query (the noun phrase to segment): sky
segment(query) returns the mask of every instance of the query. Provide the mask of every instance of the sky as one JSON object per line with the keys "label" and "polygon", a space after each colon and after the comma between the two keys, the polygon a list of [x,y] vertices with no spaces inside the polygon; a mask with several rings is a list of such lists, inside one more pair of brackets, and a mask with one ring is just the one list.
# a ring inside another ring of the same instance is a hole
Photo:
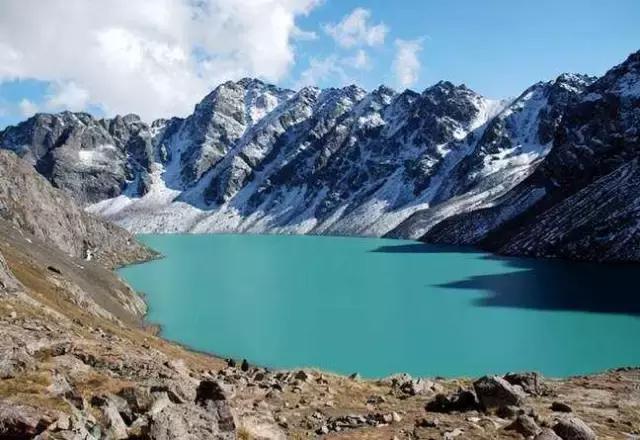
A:
{"label": "sky", "polygon": [[285,87],[297,89],[304,86],[337,87],[354,83],[369,90],[383,83],[400,91],[409,88],[420,91],[442,79],[465,85],[490,98],[505,98],[519,95],[526,87],[540,80],[549,80],[566,71],[600,75],[640,47],[640,0],[394,0],[3,0],[0,4],[0,127],[16,123],[38,112],[87,111],[97,116],[136,113],[148,121],[161,117],[188,115],[199,100],[221,82],[251,76]]}

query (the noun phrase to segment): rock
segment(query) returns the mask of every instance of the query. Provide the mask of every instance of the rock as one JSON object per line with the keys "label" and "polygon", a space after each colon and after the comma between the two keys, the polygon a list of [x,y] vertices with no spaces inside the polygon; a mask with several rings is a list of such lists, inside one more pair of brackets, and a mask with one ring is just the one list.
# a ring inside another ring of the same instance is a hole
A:
{"label": "rock", "polygon": [[295,379],[298,380],[303,381],[303,382],[308,380],[309,379],[309,375],[304,371],[302,370],[298,370],[294,376]]}
{"label": "rock", "polygon": [[572,412],[572,408],[568,405],[562,402],[556,401],[554,401],[551,406],[550,408],[552,411],[559,412],[563,412],[568,413]]}
{"label": "rock", "polygon": [[376,395],[372,395],[367,398],[367,402],[365,402],[369,405],[378,405],[383,403],[387,400],[382,396]]}
{"label": "rock", "polygon": [[154,400],[150,392],[148,387],[124,387],[116,394],[126,400],[129,406],[135,413],[140,414],[147,412],[151,406]]}
{"label": "rock", "polygon": [[382,381],[382,383],[389,383],[392,388],[400,390],[403,393],[412,396],[423,395],[440,391],[442,387],[440,387],[432,381],[421,378],[414,379],[409,375],[404,373],[402,374],[394,375]]}
{"label": "rock", "polygon": [[465,433],[464,432],[463,430],[459,428],[455,428],[455,429],[451,431],[445,432],[443,436],[444,440],[450,440],[455,438]]}
{"label": "rock", "polygon": [[506,405],[508,406],[503,406],[499,407],[496,411],[496,416],[506,419],[513,419],[519,415],[523,412],[521,408],[516,406],[510,405]]}
{"label": "rock", "polygon": [[503,378],[512,385],[519,386],[527,393],[531,395],[543,395],[548,391],[546,385],[543,380],[542,376],[535,372],[528,372],[526,373],[508,373]]}
{"label": "rock", "polygon": [[562,440],[562,438],[557,435],[553,430],[548,428],[544,428],[534,439],[535,440]]}
{"label": "rock", "polygon": [[200,406],[206,409],[215,416],[220,430],[224,432],[231,432],[235,431],[235,422],[230,407],[223,389],[218,382],[211,380],[202,380],[196,391],[196,396],[195,403]]}
{"label": "rock", "polygon": [[595,440],[597,437],[593,430],[584,422],[580,419],[576,417],[569,417],[559,421],[553,428],[553,431],[564,440]]}
{"label": "rock", "polygon": [[149,426],[149,433],[148,438],[156,440],[194,439],[231,440],[236,438],[235,431],[235,427],[230,430],[222,429],[218,422],[216,415],[201,407],[194,405],[187,404],[179,405],[171,404],[158,413],[152,416]]}
{"label": "rock", "polygon": [[445,413],[454,412],[452,411],[463,412],[477,410],[479,409],[479,403],[474,391],[464,390],[462,389],[449,396],[442,394],[435,395],[435,398],[426,404],[425,410],[429,412]]}
{"label": "rock", "polygon": [[437,419],[431,419],[421,418],[423,419],[418,419],[415,423],[416,428],[417,427],[426,428],[436,428],[440,425],[440,421]]}
{"label": "rock", "polygon": [[216,401],[222,401],[227,400],[223,389],[220,384],[216,381],[212,380],[202,380],[196,390],[196,396],[195,400],[196,404],[204,406],[208,400]]}
{"label": "rock", "polygon": [[61,274],[61,271],[55,267],[53,266],[49,266],[46,268],[50,271],[59,275]]}
{"label": "rock", "polygon": [[6,379],[11,378],[24,371],[31,370],[35,367],[36,363],[35,359],[28,353],[26,349],[22,347],[13,346],[7,345],[9,346],[0,346],[0,379]]}
{"label": "rock", "polygon": [[395,423],[402,421],[402,417],[396,412],[395,411],[391,413],[392,417],[392,421]]}
{"label": "rock", "polygon": [[69,416],[65,414],[62,414],[55,423],[55,428],[58,430],[69,430],[71,427],[71,421]]}
{"label": "rock", "polygon": [[516,418],[516,420],[506,427],[505,426],[505,430],[512,430],[517,432],[521,434],[526,437],[533,436],[537,434],[540,430],[534,419],[526,415],[521,415]]}
{"label": "rock", "polygon": [[29,439],[39,434],[47,428],[53,422],[49,416],[42,414],[42,411],[36,409],[25,405],[15,404],[0,400],[0,439]]}
{"label": "rock", "polygon": [[522,402],[524,397],[522,392],[504,379],[497,376],[485,376],[477,380],[473,384],[476,394],[483,409],[487,411],[509,405],[519,406]]}
{"label": "rock", "polygon": [[[0,297],[6,293],[14,293],[22,290],[22,285],[18,282],[13,273],[9,267],[3,255],[0,252]],[[11,319],[15,319],[17,315],[15,311],[10,313]],[[0,201],[0,207],[2,206]]]}
{"label": "rock", "polygon": [[100,407],[105,421],[105,425],[107,429],[106,434],[111,438],[117,440],[122,440],[129,437],[126,425],[116,406],[112,401],[108,401],[107,405]]}

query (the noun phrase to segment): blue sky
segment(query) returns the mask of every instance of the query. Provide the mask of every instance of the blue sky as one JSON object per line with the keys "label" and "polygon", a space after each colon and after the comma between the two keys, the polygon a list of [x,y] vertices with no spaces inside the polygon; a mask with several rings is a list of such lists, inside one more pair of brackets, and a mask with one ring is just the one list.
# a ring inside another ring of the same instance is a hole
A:
{"label": "blue sky", "polygon": [[[551,79],[564,71],[600,75],[640,47],[640,0],[593,1],[441,0],[367,1],[345,0],[206,0],[204,10],[197,10],[198,22],[193,25],[193,4],[185,0],[142,0],[133,7],[124,0],[93,0],[90,8],[77,7],[87,0],[64,1],[8,0],[0,4],[0,127],[21,120],[36,111],[87,110],[103,116],[136,111],[146,119],[174,114],[186,114],[207,91],[223,80],[253,75],[289,88],[311,83],[324,87],[356,83],[369,90],[383,82],[397,89],[408,87],[419,91],[442,79],[463,83],[480,93],[495,98],[514,96],[538,80]],[[39,8],[40,14],[24,13],[26,8]]]}

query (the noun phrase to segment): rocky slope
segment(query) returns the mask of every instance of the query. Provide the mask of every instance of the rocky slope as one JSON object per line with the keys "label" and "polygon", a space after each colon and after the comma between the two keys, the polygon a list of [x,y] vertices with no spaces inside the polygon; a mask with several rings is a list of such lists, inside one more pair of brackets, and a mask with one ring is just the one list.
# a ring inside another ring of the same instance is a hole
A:
{"label": "rocky slope", "polygon": [[551,151],[531,175],[489,207],[449,218],[429,231],[423,239],[436,242],[482,244],[503,253],[549,256],[606,261],[638,261],[640,257],[637,231],[640,218],[638,214],[638,183],[637,172],[640,141],[640,52],[637,52],[584,90],[578,100],[568,105],[554,136]]}
{"label": "rocky slope", "polygon": [[149,259],[154,255],[153,251],[143,247],[126,231],[89,214],[77,206],[68,195],[54,188],[25,162],[9,151],[0,151],[0,219],[13,225],[21,231],[29,233],[40,239],[46,240],[70,255],[88,260],[94,258],[111,267],[127,262]]}

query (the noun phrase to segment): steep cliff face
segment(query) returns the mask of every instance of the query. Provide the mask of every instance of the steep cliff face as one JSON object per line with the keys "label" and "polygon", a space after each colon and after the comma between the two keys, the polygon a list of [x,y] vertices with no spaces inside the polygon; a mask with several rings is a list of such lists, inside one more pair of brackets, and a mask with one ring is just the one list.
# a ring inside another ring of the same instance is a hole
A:
{"label": "steep cliff face", "polygon": [[102,263],[111,267],[124,263],[147,259],[153,256],[153,252],[138,244],[132,236],[124,230],[83,211],[68,195],[54,188],[27,163],[9,151],[0,151],[0,219],[59,248],[71,256],[89,260],[94,258]]}
{"label": "steep cliff face", "polygon": [[452,217],[430,230],[424,238],[429,241],[461,243],[479,243],[504,253],[602,260],[639,260],[640,252],[637,243],[637,226],[640,219],[637,214],[637,176],[640,116],[640,53],[636,53],[585,89],[577,101],[568,105],[554,136],[552,150],[529,177],[488,208]]}

